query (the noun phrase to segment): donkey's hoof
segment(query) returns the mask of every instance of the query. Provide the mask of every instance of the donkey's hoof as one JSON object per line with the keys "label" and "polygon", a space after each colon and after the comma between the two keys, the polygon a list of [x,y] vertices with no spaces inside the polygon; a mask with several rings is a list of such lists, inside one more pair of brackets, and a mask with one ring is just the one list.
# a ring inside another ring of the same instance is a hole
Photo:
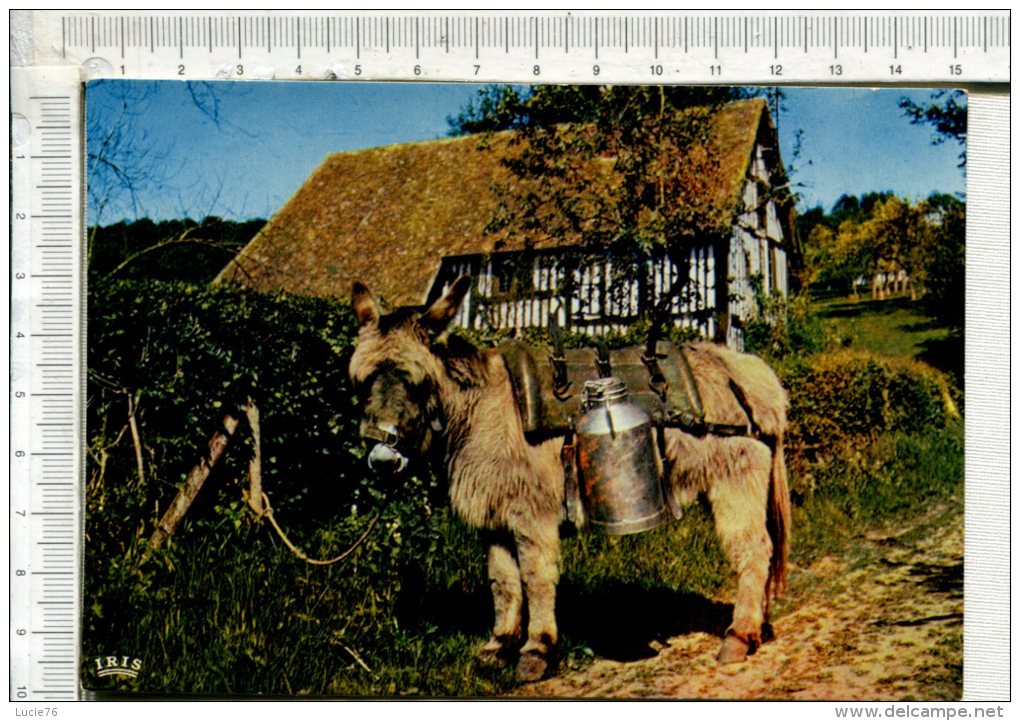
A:
{"label": "donkey's hoof", "polygon": [[517,680],[524,682],[531,682],[541,680],[549,669],[549,662],[545,655],[536,650],[531,650],[522,653],[517,664],[516,671]]}
{"label": "donkey's hoof", "polygon": [[509,664],[517,655],[517,639],[497,637],[493,637],[479,650],[478,655],[479,661],[485,665],[495,666]]}
{"label": "donkey's hoof", "polygon": [[746,641],[731,633],[725,637],[723,641],[717,656],[717,660],[722,664],[729,664],[742,662],[747,659],[749,649],[749,645]]}

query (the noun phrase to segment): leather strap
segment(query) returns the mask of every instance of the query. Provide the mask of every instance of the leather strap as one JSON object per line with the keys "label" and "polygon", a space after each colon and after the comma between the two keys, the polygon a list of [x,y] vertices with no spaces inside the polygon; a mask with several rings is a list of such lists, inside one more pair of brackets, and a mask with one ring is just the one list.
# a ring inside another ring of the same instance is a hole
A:
{"label": "leather strap", "polygon": [[389,446],[394,447],[399,443],[399,436],[392,432],[373,426],[369,426],[362,429],[360,433],[361,438],[375,441]]}

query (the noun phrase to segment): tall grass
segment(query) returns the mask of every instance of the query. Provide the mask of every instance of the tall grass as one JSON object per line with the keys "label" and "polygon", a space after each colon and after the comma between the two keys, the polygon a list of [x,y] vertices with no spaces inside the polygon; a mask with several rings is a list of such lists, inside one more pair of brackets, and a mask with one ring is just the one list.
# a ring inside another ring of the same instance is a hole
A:
{"label": "tall grass", "polygon": [[799,487],[812,489],[795,507],[793,547],[796,561],[808,563],[825,554],[840,552],[850,540],[868,529],[897,524],[921,515],[940,504],[961,499],[964,479],[964,432],[962,423],[955,422],[946,427],[922,433],[896,432],[879,436],[869,442],[820,459],[807,465],[793,481]]}

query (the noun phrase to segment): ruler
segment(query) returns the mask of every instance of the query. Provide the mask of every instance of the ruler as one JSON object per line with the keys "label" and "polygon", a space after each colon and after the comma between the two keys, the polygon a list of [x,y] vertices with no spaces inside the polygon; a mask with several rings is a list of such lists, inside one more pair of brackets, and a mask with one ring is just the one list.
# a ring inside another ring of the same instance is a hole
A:
{"label": "ruler", "polygon": [[46,701],[76,698],[78,689],[81,531],[82,342],[83,150],[81,126],[81,81],[100,77],[193,80],[294,80],[327,79],[536,83],[831,84],[923,84],[970,85],[1010,81],[1010,14],[1006,11],[976,12],[582,12],[191,12],[183,13],[38,11],[12,14],[12,57],[26,67],[11,70],[11,492],[10,699]]}
{"label": "ruler", "polygon": [[45,65],[73,64],[96,76],[193,79],[289,79],[438,80],[486,82],[797,83],[1009,82],[1010,16],[1008,11],[980,13],[901,12],[730,12],[726,13],[642,12],[609,14],[592,12],[463,12],[367,13],[276,12],[163,14],[131,12],[48,13],[34,13],[35,64]]}
{"label": "ruler", "polygon": [[11,421],[10,547],[11,551],[11,700],[73,698],[78,686],[79,513],[79,460],[76,449],[80,428],[80,294],[81,194],[80,100],[75,69],[18,69],[11,72],[12,141],[11,160]]}

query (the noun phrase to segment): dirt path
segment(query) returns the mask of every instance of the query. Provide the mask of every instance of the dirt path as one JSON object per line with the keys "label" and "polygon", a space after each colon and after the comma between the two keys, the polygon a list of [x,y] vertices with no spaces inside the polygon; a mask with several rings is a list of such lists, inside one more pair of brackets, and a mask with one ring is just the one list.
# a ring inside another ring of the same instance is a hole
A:
{"label": "dirt path", "polygon": [[876,700],[957,699],[962,695],[963,576],[963,515],[959,507],[934,510],[918,523],[860,539],[842,558],[825,557],[807,567],[793,569],[788,596],[772,612],[777,638],[743,663],[722,667],[714,660],[720,638],[698,632],[654,643],[656,656],[629,663],[599,658],[581,671],[562,670],[558,677],[518,689],[517,695],[547,697],[679,698]]}

